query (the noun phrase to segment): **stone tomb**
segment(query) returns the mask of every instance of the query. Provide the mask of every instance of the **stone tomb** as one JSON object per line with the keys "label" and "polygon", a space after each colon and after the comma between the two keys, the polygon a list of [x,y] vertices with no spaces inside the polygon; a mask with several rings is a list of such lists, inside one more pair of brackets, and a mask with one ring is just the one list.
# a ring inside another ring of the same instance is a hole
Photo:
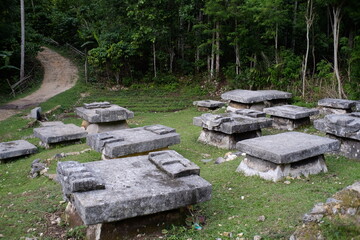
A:
{"label": "stone tomb", "polygon": [[356,110],[357,106],[357,101],[342,99],[325,98],[318,101],[318,105],[320,109],[320,113],[323,114],[343,114],[353,112],[353,110]]}
{"label": "stone tomb", "polygon": [[326,132],[329,137],[339,140],[341,144],[340,150],[337,152],[347,157],[360,160],[360,112],[352,112],[354,113],[340,114],[334,114],[326,115],[323,119],[315,120],[314,123],[315,128],[321,131]]}
{"label": "stone tomb", "polygon": [[236,171],[238,172],[242,172],[247,176],[257,175],[266,180],[278,181],[287,176],[296,177],[303,175],[306,176],[310,174],[317,174],[321,172],[327,172],[327,168],[325,162],[324,153],[336,150],[340,147],[339,141],[323,137],[297,132],[288,132],[280,134],[264,136],[258,138],[245,140],[237,143],[237,149],[247,154],[245,159],[240,164]]}
{"label": "stone tomb", "polygon": [[57,122],[47,122],[43,124],[42,123],[43,127],[35,128],[34,131],[34,136],[40,139],[40,145],[44,146],[44,147],[48,148],[52,145],[60,143],[72,143],[86,137],[88,133],[84,129],[73,124],[65,124],[61,122],[55,121]]}
{"label": "stone tomb", "polygon": [[111,104],[108,102],[96,102],[88,104],[84,104],[84,107],[79,107],[75,109],[77,115],[81,117],[85,121],[83,121],[82,125],[88,133],[97,133],[123,129],[128,128],[126,120],[134,117],[134,113],[125,108],[121,107],[117,105]]}
{"label": "stone tomb", "polygon": [[[126,158],[126,161],[120,161],[116,159],[83,163],[71,161],[58,163],[57,171],[58,179],[61,184],[65,198],[70,202],[73,210],[66,212],[79,216],[82,223],[88,227],[87,236],[97,236],[97,239],[104,239],[102,230],[109,226],[113,228],[112,234],[122,227],[116,224],[125,219],[130,220],[135,217],[147,215],[150,219],[154,214],[195,204],[210,200],[212,191],[211,184],[199,176],[200,168],[174,151],[152,152],[148,155]],[[124,236],[117,235],[120,240]],[[72,220],[75,216],[68,216]]]}
{"label": "stone tomb", "polygon": [[255,91],[249,90],[242,90],[238,89],[223,93],[221,96],[222,99],[229,101],[229,111],[231,111],[231,108],[244,109],[252,109],[262,111],[264,107],[269,107],[286,104],[291,97],[293,97],[291,93],[275,90],[259,90]]}
{"label": "stone tomb", "polygon": [[310,125],[310,116],[314,115],[319,114],[319,110],[303,107],[291,105],[282,105],[284,106],[279,106],[267,108],[262,109],[265,113],[270,115],[273,120],[273,127],[277,129],[288,130],[293,130],[302,126]]}
{"label": "stone tomb", "polygon": [[18,157],[35,153],[37,152],[37,147],[27,141],[23,140],[15,140],[17,141],[4,142],[0,143],[0,162],[7,159]]}
{"label": "stone tomb", "polygon": [[239,115],[233,113],[215,114],[206,113],[198,117],[193,117],[193,124],[203,128],[201,133],[198,139],[198,141],[221,148],[228,149],[235,149],[237,142],[242,140],[261,136],[261,128],[270,127],[272,123],[272,120],[267,118],[255,118]]}
{"label": "stone tomb", "polygon": [[103,154],[103,159],[115,158],[127,156],[133,154],[146,154],[150,151],[154,151],[166,148],[171,145],[178,144],[180,143],[180,135],[176,133],[174,128],[161,125],[151,125],[149,126],[127,129],[88,135],[87,140],[87,144],[96,151]]}
{"label": "stone tomb", "polygon": [[199,111],[205,111],[214,110],[222,107],[225,106],[225,103],[223,102],[211,100],[203,100],[201,101],[195,101],[194,100],[193,105],[197,106]]}

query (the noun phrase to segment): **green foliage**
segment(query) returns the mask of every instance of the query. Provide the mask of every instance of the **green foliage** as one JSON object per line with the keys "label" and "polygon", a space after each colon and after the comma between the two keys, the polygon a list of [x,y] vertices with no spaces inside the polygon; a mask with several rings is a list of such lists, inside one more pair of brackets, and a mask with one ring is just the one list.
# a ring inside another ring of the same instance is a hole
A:
{"label": "green foliage", "polygon": [[85,238],[86,234],[86,228],[88,227],[84,226],[78,226],[73,228],[72,228],[67,231],[66,236],[68,238],[72,238],[76,240],[81,240]]}

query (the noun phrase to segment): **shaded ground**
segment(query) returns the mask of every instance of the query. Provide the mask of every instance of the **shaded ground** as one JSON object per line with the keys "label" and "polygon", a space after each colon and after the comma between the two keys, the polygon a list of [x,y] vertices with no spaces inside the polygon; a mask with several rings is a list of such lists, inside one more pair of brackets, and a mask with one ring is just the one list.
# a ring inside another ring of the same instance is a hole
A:
{"label": "shaded ground", "polygon": [[25,109],[31,107],[37,106],[39,103],[44,102],[50,98],[60,93],[65,91],[74,86],[78,78],[78,70],[76,66],[72,64],[70,60],[63,57],[49,48],[43,47],[41,52],[38,53],[37,58],[41,63],[44,68],[44,78],[41,87],[35,92],[25,97],[8,103],[4,105],[0,106],[0,121],[4,120],[13,115],[19,112],[19,110]]}

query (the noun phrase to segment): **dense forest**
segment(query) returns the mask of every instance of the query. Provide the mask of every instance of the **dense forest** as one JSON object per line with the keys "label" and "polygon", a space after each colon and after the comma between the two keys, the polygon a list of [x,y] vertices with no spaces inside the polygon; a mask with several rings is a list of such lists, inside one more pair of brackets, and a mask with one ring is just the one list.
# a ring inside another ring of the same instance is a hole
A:
{"label": "dense forest", "polygon": [[[360,1],[356,0],[122,0],[73,1],[69,0],[38,0],[22,1],[2,0],[0,4],[0,78],[2,89],[6,89],[9,83],[19,81],[21,71],[21,18],[25,24],[25,60],[23,77],[29,75],[36,64],[34,57],[42,44],[56,43],[62,45],[70,45],[84,53],[84,61],[87,65],[87,81],[91,83],[102,83],[128,86],[135,83],[148,83],[163,84],[200,82],[215,86],[225,85],[231,88],[256,89],[271,88],[290,91],[306,98],[321,96],[360,98],[360,19]],[[21,17],[21,2],[24,2],[25,17]]]}

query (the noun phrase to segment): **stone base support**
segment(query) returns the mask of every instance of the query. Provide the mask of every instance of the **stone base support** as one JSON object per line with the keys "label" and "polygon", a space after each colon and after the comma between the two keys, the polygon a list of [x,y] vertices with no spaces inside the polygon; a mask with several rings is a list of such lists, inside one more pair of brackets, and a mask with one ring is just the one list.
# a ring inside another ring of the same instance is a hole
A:
{"label": "stone base support", "polygon": [[198,106],[197,109],[199,111],[205,112],[209,111],[213,111],[217,109],[219,109],[219,107],[206,107]]}
{"label": "stone base support", "polygon": [[320,110],[320,114],[326,115],[333,114],[344,114],[352,112],[352,110],[350,109],[342,109],[326,107],[320,107],[319,112]]}
{"label": "stone base support", "polygon": [[103,160],[107,160],[121,158],[134,157],[136,156],[147,155],[151,152],[162,151],[169,150],[169,148],[167,147],[163,148],[162,148],[154,150],[138,153],[131,154],[127,155],[114,158],[109,157],[103,154],[102,155],[101,159]]}
{"label": "stone base support", "polygon": [[[95,224],[86,226],[86,240],[100,240],[117,239],[121,240],[130,239],[136,239],[142,236],[146,236],[146,238],[157,237],[163,229],[172,225],[184,225],[189,211],[185,208],[181,208],[179,209],[171,210],[159,213],[143,216],[136,217],[119,221]],[[65,211],[65,221],[72,227],[80,226],[84,224],[73,205],[69,202]]]}
{"label": "stone base support", "polygon": [[67,145],[80,144],[82,143],[81,140],[77,139],[76,140],[72,140],[60,142],[54,143],[46,143],[42,141],[39,141],[39,145],[45,148],[45,149],[49,149],[55,147],[59,145]]}
{"label": "stone base support", "polygon": [[99,133],[112,131],[124,129],[130,128],[129,127],[126,120],[122,120],[122,121],[111,122],[101,123],[88,123],[87,121],[83,121],[82,125],[89,134]]}
{"label": "stone base support", "polygon": [[324,156],[320,155],[306,159],[302,160],[298,162],[286,164],[277,164],[262,159],[247,155],[247,157],[241,162],[236,171],[244,173],[247,176],[258,176],[266,180],[270,180],[275,182],[280,180],[288,176],[293,177],[306,176],[316,174],[323,172],[327,172],[327,168],[325,163]]}
{"label": "stone base support", "polygon": [[360,160],[360,141],[358,140],[347,138],[339,137],[331,134],[327,134],[327,136],[333,139],[340,141],[341,145],[340,144],[340,149],[336,153],[352,159]]}
{"label": "stone base support", "polygon": [[283,99],[278,99],[274,100],[269,100],[261,102],[253,103],[241,103],[233,101],[231,101],[229,102],[229,106],[237,109],[251,109],[259,111],[263,111],[264,108],[266,108],[275,106],[279,106],[287,104],[287,100]]}
{"label": "stone base support", "polygon": [[219,148],[228,149],[236,149],[236,143],[239,141],[252,138],[259,137],[261,136],[261,130],[251,131],[242,133],[228,134],[227,134],[220,132],[203,129],[199,136],[198,141],[209,145],[215,146]]}
{"label": "stone base support", "polygon": [[310,117],[308,117],[297,119],[291,119],[274,116],[270,116],[273,120],[272,127],[277,129],[293,131],[292,130],[299,128],[303,126],[310,125]]}

